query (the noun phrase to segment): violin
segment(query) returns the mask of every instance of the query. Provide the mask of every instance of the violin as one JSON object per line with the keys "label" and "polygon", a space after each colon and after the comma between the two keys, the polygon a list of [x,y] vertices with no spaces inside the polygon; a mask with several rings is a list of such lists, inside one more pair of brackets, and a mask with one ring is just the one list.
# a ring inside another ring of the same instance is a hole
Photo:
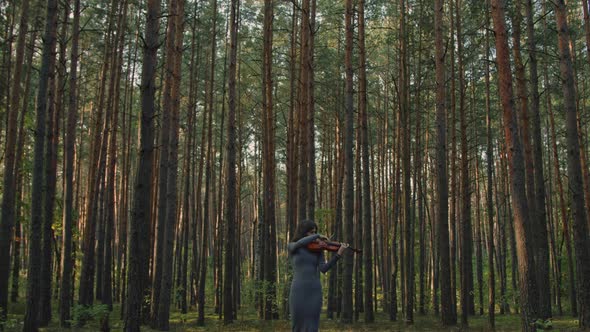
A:
{"label": "violin", "polygon": [[[314,252],[318,253],[323,251],[324,250],[333,252],[337,252],[341,246],[341,242],[327,241],[320,241],[318,242],[314,241],[307,245],[307,249],[313,252]],[[363,250],[352,248],[353,247],[348,247],[349,250],[350,248],[353,252],[357,253],[361,253],[362,251]]]}

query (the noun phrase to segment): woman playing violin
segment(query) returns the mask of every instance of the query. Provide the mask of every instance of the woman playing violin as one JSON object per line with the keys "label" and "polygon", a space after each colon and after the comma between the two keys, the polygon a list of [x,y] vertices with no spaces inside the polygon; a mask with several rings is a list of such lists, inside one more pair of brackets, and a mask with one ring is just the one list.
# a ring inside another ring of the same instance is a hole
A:
{"label": "woman playing violin", "polygon": [[319,321],[322,304],[322,289],[319,276],[319,272],[325,273],[336,264],[348,246],[349,245],[341,243],[336,253],[327,263],[322,249],[318,252],[308,249],[308,246],[313,243],[324,245],[328,238],[317,233],[317,225],[312,220],[304,220],[299,223],[293,241],[288,244],[289,255],[294,272],[290,292],[289,303],[292,326],[292,331],[297,332],[309,332],[318,331],[319,327]]}

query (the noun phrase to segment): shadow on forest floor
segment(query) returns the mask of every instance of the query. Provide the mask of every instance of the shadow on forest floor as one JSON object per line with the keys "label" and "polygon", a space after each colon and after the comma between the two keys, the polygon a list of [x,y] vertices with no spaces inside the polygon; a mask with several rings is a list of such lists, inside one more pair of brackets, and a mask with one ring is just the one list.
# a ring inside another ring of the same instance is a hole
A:
{"label": "shadow on forest floor", "polygon": [[[365,324],[362,320],[363,314],[360,315],[361,320],[350,325],[344,325],[335,320],[330,320],[322,316],[320,323],[320,331],[324,332],[371,331],[387,331],[391,332],[412,331],[492,331],[487,326],[487,316],[470,316],[468,328],[461,328],[459,324],[455,327],[445,328],[441,326],[438,318],[432,315],[415,315],[415,324],[407,325],[403,321],[391,322],[386,314],[378,312],[375,318],[375,322],[371,324]],[[290,322],[283,319],[272,321],[259,320],[255,312],[245,309],[238,312],[238,319],[233,324],[224,326],[218,315],[206,315],[205,326],[201,327],[196,326],[197,312],[182,314],[177,311],[171,313],[171,331],[195,332],[208,331],[262,331],[266,332],[283,331],[290,331]],[[496,315],[496,332],[515,332],[520,331],[520,315],[513,314],[511,315]],[[24,315],[24,304],[11,305],[6,332],[22,331],[22,322]],[[57,318],[57,310],[54,310],[53,320],[50,326],[40,330],[49,332],[68,331],[76,332],[99,331],[99,322],[90,320],[85,328],[62,329],[58,327]],[[577,331],[577,320],[566,316],[553,318],[553,331]],[[120,306],[115,305],[110,319],[111,331],[122,331],[124,322],[120,320]],[[142,327],[142,331],[157,331],[146,327]]]}

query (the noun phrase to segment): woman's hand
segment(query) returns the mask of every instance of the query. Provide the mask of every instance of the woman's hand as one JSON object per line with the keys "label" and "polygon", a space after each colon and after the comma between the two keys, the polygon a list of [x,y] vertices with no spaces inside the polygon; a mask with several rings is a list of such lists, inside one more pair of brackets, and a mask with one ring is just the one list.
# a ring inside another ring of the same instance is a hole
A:
{"label": "woman's hand", "polygon": [[339,249],[338,250],[337,254],[341,256],[342,256],[344,252],[349,246],[349,244],[345,243],[341,243],[341,245]]}

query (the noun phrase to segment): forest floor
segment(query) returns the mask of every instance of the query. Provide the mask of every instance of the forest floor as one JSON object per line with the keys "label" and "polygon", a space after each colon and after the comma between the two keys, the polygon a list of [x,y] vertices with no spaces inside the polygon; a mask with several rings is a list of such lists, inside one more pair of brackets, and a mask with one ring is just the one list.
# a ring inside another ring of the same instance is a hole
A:
{"label": "forest floor", "polygon": [[[321,316],[320,331],[325,332],[366,331],[388,331],[392,332],[403,331],[444,331],[448,332],[455,331],[491,331],[487,326],[487,316],[473,316],[469,318],[469,328],[461,328],[459,323],[456,327],[443,328],[438,318],[432,315],[415,315],[415,324],[407,325],[403,321],[391,322],[386,314],[378,312],[375,318],[375,322],[371,324],[365,324],[362,320],[349,325],[344,325],[335,320],[330,320]],[[224,326],[218,315],[207,315],[205,321],[205,327],[196,327],[197,312],[190,312],[185,314],[175,311],[171,313],[171,331],[185,332],[210,331],[262,331],[266,332],[283,331],[290,331],[290,322],[281,319],[273,321],[266,321],[258,319],[256,313],[250,309],[239,310],[238,318],[233,324]],[[520,332],[520,315],[496,315],[496,332]],[[22,322],[24,315],[24,304],[12,304],[5,332],[22,331]],[[57,318],[57,310],[54,310],[53,320],[49,327],[40,330],[51,332],[65,331],[80,332],[99,331],[99,322],[93,319],[87,322],[86,327],[82,328],[63,329],[58,327]],[[553,327],[552,331],[577,331],[577,320],[570,317],[564,316],[553,318],[552,323]],[[123,323],[120,319],[120,306],[115,305],[110,320],[111,331],[122,331]],[[156,331],[143,326],[141,331]]]}

